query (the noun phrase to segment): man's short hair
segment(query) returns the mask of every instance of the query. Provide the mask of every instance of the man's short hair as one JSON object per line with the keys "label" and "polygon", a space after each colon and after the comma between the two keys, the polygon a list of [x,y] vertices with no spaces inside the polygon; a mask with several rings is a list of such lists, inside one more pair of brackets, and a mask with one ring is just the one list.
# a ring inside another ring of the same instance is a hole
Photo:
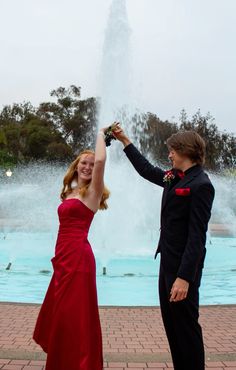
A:
{"label": "man's short hair", "polygon": [[205,142],[201,136],[195,131],[191,130],[184,130],[171,135],[167,140],[167,145],[170,151],[172,149],[181,155],[188,157],[192,162],[202,165],[205,163],[205,158],[206,146]]}

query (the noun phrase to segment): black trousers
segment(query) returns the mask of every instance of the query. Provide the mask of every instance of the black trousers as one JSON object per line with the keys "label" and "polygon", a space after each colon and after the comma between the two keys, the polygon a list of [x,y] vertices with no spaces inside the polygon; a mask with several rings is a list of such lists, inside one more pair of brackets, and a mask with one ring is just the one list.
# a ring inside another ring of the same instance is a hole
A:
{"label": "black trousers", "polygon": [[199,289],[202,272],[202,268],[198,273],[195,282],[190,284],[187,298],[185,300],[178,302],[169,302],[171,288],[176,278],[175,274],[165,272],[162,266],[160,266],[159,285],[159,292],[161,312],[163,321],[169,344],[175,370],[204,370],[205,368],[204,349],[201,326],[198,322],[199,314]]}

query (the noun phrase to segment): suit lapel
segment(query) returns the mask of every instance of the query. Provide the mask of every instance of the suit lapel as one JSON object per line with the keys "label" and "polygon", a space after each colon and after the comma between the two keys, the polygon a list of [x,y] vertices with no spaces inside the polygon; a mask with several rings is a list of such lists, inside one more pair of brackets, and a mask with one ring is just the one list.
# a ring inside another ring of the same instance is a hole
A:
{"label": "suit lapel", "polygon": [[170,189],[169,190],[168,184],[164,189],[162,200],[162,208],[161,206],[162,211],[162,213],[164,209],[169,200],[174,196],[175,196],[175,189],[178,188],[183,188],[197,176],[203,171],[201,166],[197,166],[193,168],[192,171],[187,174],[181,179]]}
{"label": "suit lapel", "polygon": [[164,188],[162,199],[161,208],[162,212],[166,203],[167,197],[167,196],[169,192],[169,187],[167,184]]}

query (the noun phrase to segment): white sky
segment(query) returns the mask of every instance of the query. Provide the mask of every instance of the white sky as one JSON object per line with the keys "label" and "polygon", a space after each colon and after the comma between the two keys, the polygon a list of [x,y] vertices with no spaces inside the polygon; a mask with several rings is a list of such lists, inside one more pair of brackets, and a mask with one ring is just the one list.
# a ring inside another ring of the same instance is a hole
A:
{"label": "white sky", "polygon": [[[236,50],[235,46],[236,28],[236,0],[127,0],[128,14],[132,35],[133,78],[135,82],[133,88],[136,92],[135,98],[140,109],[155,113],[162,119],[178,118],[181,110],[184,107],[191,116],[199,107],[204,114],[210,111],[220,129],[236,133],[235,113],[236,71]],[[0,13],[0,43],[1,47],[0,70],[0,106],[17,102],[30,101],[36,105],[40,102],[49,100],[49,92],[54,88],[75,84],[82,87],[82,97],[99,96],[98,80],[104,33],[111,0],[1,0]]]}

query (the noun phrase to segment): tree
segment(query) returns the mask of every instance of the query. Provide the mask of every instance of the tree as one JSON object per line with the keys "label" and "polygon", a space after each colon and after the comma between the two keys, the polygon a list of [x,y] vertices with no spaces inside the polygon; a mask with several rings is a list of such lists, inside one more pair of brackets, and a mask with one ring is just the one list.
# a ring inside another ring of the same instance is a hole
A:
{"label": "tree", "polygon": [[194,130],[202,136],[206,143],[206,162],[205,164],[206,168],[217,171],[223,168],[221,167],[231,167],[235,165],[236,139],[233,134],[226,133],[222,133],[218,130],[217,126],[214,122],[214,118],[208,112],[205,116],[201,114],[201,111],[199,110],[193,115],[191,120],[188,119],[185,111],[183,110],[180,117],[180,129],[190,130]]}
{"label": "tree", "polygon": [[97,103],[95,98],[91,98],[83,100],[80,99],[81,95],[81,88],[74,85],[72,85],[67,89],[60,87],[49,94],[57,99],[56,103],[54,102],[48,102],[40,104],[38,111],[38,115],[43,119],[49,120],[57,130],[61,132],[63,138],[67,144],[71,146],[73,153],[76,153],[86,148],[93,147],[95,143],[95,136],[97,117]]}
{"label": "tree", "polygon": [[46,157],[48,161],[60,161],[60,162],[64,161],[68,159],[72,159],[73,158],[73,154],[72,150],[70,146],[62,142],[51,142],[47,147],[46,153]]}
{"label": "tree", "polygon": [[32,106],[30,102],[25,102],[21,104],[16,104],[15,102],[12,106],[8,105],[4,106],[1,113],[0,114],[0,127],[3,127],[11,123],[17,123],[20,125],[31,119],[35,116],[35,113],[36,109]]}
{"label": "tree", "polygon": [[[81,99],[81,88],[73,85],[68,88],[60,87],[54,90],[49,94],[57,101],[41,103],[37,109],[28,102],[4,106],[0,114],[0,165],[6,167],[19,163],[24,163],[32,160],[59,161],[72,160],[82,149],[94,147],[99,105],[99,101],[95,98]],[[143,153],[161,164],[166,166],[168,162],[168,149],[166,145],[166,139],[179,130],[195,130],[203,137],[206,143],[206,168],[216,171],[225,168],[229,169],[236,166],[236,139],[234,134],[219,131],[214,119],[209,113],[202,115],[200,109],[189,119],[185,109],[180,112],[179,122],[162,121],[155,113],[137,113],[129,119],[128,114],[125,110],[119,113],[123,121],[130,121],[129,126],[126,130]]]}
{"label": "tree", "polygon": [[[30,103],[25,103],[23,104],[14,104],[11,106],[5,106],[0,114],[0,148],[5,150],[1,152],[2,160],[0,161],[13,164],[21,162],[26,162],[33,159],[47,160],[50,152],[52,155],[52,143],[54,143],[54,147],[57,148],[57,153],[52,158],[64,160],[72,158],[72,152],[70,147],[64,140],[60,131],[56,129],[54,125],[49,120],[43,119],[37,115],[37,109],[32,107]],[[59,155],[58,151],[60,147],[63,150],[63,154]],[[57,144],[62,144],[58,146]]]}
{"label": "tree", "polygon": [[71,152],[70,148],[64,141],[60,133],[54,127],[51,123],[45,120],[38,118],[34,118],[25,125],[22,129],[21,136],[23,141],[24,137],[24,154],[25,158],[34,159],[40,159],[49,160],[49,153],[53,154],[52,153],[52,147],[57,148],[57,154],[53,155],[53,158],[59,159],[58,149],[63,147],[63,155],[61,155],[61,159],[65,160],[67,159],[71,159]]}
{"label": "tree", "polygon": [[163,164],[167,164],[168,160],[168,149],[166,145],[166,141],[172,134],[177,132],[178,129],[177,124],[167,121],[163,121],[159,119],[156,115],[151,113],[146,113],[148,114],[136,115],[133,118],[133,132],[135,141],[137,142],[142,152],[152,157],[155,161]]}

